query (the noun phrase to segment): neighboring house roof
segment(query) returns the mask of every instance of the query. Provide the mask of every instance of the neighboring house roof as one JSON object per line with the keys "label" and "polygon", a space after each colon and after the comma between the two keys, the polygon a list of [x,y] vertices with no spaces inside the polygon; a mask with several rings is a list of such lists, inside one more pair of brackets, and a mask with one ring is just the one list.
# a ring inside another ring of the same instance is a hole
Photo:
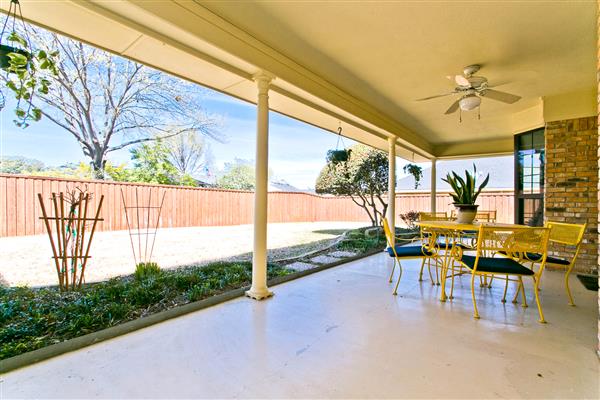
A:
{"label": "neighboring house roof", "polygon": [[276,181],[271,181],[269,182],[268,191],[271,192],[306,192],[306,190],[299,189],[295,187],[283,180],[280,180]]}
{"label": "neighboring house roof", "polygon": [[[501,157],[491,157],[472,160],[450,160],[438,161],[436,167],[436,186],[438,191],[443,191],[450,190],[450,186],[445,182],[440,180],[453,170],[464,177],[464,170],[473,171],[473,162],[477,168],[478,181],[481,182],[489,172],[490,178],[487,188],[502,189],[512,189],[514,186],[514,160],[512,156],[503,156]],[[407,191],[414,190],[414,176],[408,175],[397,180],[397,191]],[[417,190],[431,190],[431,168],[424,169],[420,184]]]}

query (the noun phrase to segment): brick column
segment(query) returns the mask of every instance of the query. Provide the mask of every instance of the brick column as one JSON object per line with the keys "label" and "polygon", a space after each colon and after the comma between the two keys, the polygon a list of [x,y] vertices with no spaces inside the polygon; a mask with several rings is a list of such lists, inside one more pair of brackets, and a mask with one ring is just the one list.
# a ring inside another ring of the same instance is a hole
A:
{"label": "brick column", "polygon": [[[597,115],[590,117],[547,122],[545,133],[546,166],[545,181],[545,219],[573,223],[587,223],[587,229],[578,259],[574,270],[588,273],[597,270],[598,262],[598,122]],[[569,254],[570,248],[552,245],[550,254],[558,256]]]}
{"label": "brick column", "polygon": [[[600,90],[600,1],[598,1],[598,13],[596,16],[597,20],[596,31],[596,36],[598,40],[597,45],[598,65],[597,63],[598,69],[597,70],[596,79],[598,82],[598,119],[596,123],[599,127],[598,129],[599,137],[597,145],[598,147],[598,156],[600,156]],[[598,317],[598,351],[597,353],[600,357],[600,314]],[[600,184],[598,187],[598,208],[600,208]],[[600,308],[600,291],[598,291],[598,308]],[[598,237],[598,246],[600,249],[600,234]],[[596,167],[600,170],[600,160]],[[600,257],[598,260],[598,264],[600,264]],[[599,221],[600,223],[600,216]],[[599,281],[600,283],[600,276]]]}

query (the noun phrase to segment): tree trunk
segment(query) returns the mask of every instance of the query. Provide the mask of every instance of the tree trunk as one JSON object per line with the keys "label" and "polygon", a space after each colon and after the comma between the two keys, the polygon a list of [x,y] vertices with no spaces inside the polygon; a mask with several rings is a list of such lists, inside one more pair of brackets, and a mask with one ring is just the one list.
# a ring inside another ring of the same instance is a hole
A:
{"label": "tree trunk", "polygon": [[93,178],[96,179],[103,180],[105,177],[104,173],[104,169],[106,164],[105,154],[101,151],[96,151],[96,153],[94,154],[90,163],[92,170]]}

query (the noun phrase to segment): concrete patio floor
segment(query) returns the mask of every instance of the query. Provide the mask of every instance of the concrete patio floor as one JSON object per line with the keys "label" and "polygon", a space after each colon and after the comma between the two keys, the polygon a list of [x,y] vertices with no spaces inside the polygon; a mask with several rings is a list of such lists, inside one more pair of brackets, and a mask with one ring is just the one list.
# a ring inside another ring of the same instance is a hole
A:
{"label": "concrete patio floor", "polygon": [[386,255],[382,254],[331,269],[275,287],[273,298],[260,302],[241,298],[6,374],[2,379],[2,397],[8,398],[421,398],[599,398],[599,364],[596,352],[598,307],[596,293],[584,290],[575,277],[572,282],[577,307],[569,307],[562,286],[562,273],[548,271],[543,278],[542,299],[548,325],[539,324],[530,286],[527,287],[530,308],[501,303],[502,285],[499,281],[490,289],[477,288],[481,319],[473,320],[468,278],[458,279],[454,301],[442,303],[438,300],[440,287],[417,281],[418,261],[407,262],[398,297],[393,296],[387,278],[390,266]]}

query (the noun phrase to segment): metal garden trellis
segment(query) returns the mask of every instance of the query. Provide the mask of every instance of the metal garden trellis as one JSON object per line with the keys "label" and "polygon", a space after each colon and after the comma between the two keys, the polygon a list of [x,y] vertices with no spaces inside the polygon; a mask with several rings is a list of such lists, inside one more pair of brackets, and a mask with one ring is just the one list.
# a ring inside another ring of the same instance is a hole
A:
{"label": "metal garden trellis", "polygon": [[[44,221],[50,241],[61,291],[68,290],[80,289],[83,285],[87,262],[91,257],[89,253],[92,240],[98,222],[103,220],[100,216],[104,195],[100,197],[97,207],[93,217],[88,217],[88,212],[91,195],[86,189],[77,188],[66,192],[52,193],[50,198],[55,216],[47,214],[42,194],[37,194],[43,216],[39,218]],[[93,223],[88,237],[86,239],[86,226],[89,222]],[[56,235],[53,237],[53,225]]]}
{"label": "metal garden trellis", "polygon": [[[122,189],[120,191],[127,225],[135,264],[136,266],[141,263],[147,264],[151,261],[157,232],[160,221],[161,212],[164,202],[166,191],[163,191],[160,204],[156,205],[152,205],[152,188],[149,189],[147,203],[143,203],[138,193],[138,189],[136,186],[135,191],[135,205],[128,205],[126,201],[124,193]],[[151,215],[155,210],[157,211],[156,220],[151,222]],[[134,237],[137,237],[137,254],[135,243]],[[130,217],[128,210],[133,210]],[[150,244],[150,250],[147,249]]]}

